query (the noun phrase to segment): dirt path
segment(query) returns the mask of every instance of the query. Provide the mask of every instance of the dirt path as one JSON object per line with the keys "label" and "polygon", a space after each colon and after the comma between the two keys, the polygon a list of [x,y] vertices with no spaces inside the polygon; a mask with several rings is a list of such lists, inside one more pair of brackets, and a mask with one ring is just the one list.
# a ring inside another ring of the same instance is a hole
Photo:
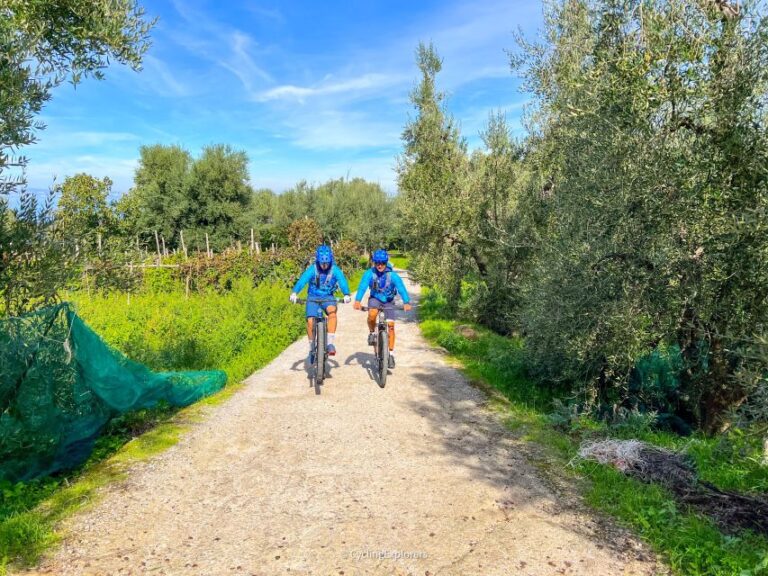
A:
{"label": "dirt path", "polygon": [[267,367],[248,378],[247,386],[193,427],[177,446],[133,470],[126,482],[110,487],[98,506],[68,522],[65,544],[38,571],[59,575],[81,574],[256,575],[276,574],[555,575],[653,575],[655,564],[625,535],[607,537],[596,521],[561,504],[526,461],[514,439],[483,406],[484,397],[423,340],[413,319],[399,322],[397,362],[385,389],[380,389],[365,370],[373,357],[364,342],[367,331],[363,315],[349,307],[341,307],[336,361],[319,397],[314,394],[304,371],[305,341],[293,344]]}

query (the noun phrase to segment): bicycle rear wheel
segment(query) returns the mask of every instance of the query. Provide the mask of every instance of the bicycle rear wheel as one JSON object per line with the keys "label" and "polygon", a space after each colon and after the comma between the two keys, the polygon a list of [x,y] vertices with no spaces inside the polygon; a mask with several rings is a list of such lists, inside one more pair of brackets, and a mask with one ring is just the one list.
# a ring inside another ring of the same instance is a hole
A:
{"label": "bicycle rear wheel", "polygon": [[316,385],[322,384],[325,375],[326,338],[326,327],[325,322],[320,322],[316,320],[315,323],[316,327],[315,332],[315,377]]}
{"label": "bicycle rear wheel", "polygon": [[385,388],[388,372],[389,346],[389,336],[387,330],[380,330],[378,334],[378,352],[377,356],[378,364],[378,383],[381,388]]}

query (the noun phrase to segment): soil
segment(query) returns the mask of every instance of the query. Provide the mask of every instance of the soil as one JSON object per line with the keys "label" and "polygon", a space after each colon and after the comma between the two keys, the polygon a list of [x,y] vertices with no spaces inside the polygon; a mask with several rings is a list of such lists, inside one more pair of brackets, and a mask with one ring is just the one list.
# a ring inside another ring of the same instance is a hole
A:
{"label": "soil", "polygon": [[649,552],[627,533],[558,494],[526,456],[530,446],[515,437],[485,405],[488,398],[421,337],[413,312],[398,312],[396,364],[382,390],[372,377],[373,352],[366,344],[366,316],[342,304],[331,373],[317,396],[305,371],[306,339],[292,345],[270,364],[247,379],[244,387],[225,403],[211,408],[171,450],[133,468],[125,481],[106,487],[96,505],[64,523],[62,545],[29,574],[82,575],[265,575],[269,574],[502,575],[648,575],[666,573]]}

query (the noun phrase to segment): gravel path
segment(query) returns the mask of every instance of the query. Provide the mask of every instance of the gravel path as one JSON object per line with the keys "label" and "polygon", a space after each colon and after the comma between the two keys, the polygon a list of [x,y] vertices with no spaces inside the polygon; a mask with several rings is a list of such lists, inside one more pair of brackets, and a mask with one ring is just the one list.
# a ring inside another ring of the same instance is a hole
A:
{"label": "gravel path", "polygon": [[373,353],[365,344],[365,315],[342,305],[337,342],[338,354],[319,396],[310,385],[304,369],[305,340],[293,344],[272,363],[247,379],[245,387],[187,432],[179,444],[150,461],[136,466],[126,481],[109,487],[98,505],[70,520],[64,529],[71,536],[35,572],[62,575],[264,575],[270,574],[559,575],[654,575],[656,564],[629,536],[567,506],[543,483],[524,456],[520,445],[484,406],[485,398],[424,341],[413,318],[400,311],[397,362],[385,389],[380,389],[367,373]]}

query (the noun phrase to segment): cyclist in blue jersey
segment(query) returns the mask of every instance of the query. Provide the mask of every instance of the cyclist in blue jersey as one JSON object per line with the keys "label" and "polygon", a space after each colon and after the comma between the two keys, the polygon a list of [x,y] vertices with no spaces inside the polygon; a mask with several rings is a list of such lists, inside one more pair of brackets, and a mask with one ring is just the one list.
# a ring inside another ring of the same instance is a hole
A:
{"label": "cyclist in blue jersey", "polygon": [[[307,268],[298,280],[293,288],[290,298],[291,302],[297,302],[298,294],[308,284],[308,300],[306,304],[307,331],[311,357],[313,345],[312,341],[313,323],[321,307],[327,316],[327,336],[328,340],[327,351],[329,356],[335,355],[336,351],[334,342],[337,323],[335,291],[339,288],[344,295],[344,302],[348,304],[351,300],[349,284],[342,271],[334,262],[332,250],[328,245],[321,245],[316,249],[315,263]],[[310,363],[314,360],[310,358]]]}
{"label": "cyclist in blue jersey", "polygon": [[368,344],[374,346],[376,341],[375,334],[376,322],[379,309],[383,309],[388,324],[389,342],[389,368],[394,368],[395,364],[394,356],[395,336],[394,300],[396,295],[400,294],[406,311],[411,311],[410,298],[401,277],[394,271],[389,263],[388,251],[380,249],[373,252],[373,267],[365,272],[358,287],[355,299],[354,308],[358,310],[361,308],[361,301],[366,291],[370,290],[368,305],[368,325],[369,329]]}

